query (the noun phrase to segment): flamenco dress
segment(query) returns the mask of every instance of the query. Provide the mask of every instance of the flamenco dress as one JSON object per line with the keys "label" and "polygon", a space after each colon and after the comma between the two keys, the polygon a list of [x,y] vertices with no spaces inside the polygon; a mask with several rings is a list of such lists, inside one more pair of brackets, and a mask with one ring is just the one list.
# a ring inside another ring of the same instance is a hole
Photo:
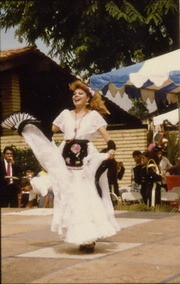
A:
{"label": "flamenco dress", "polygon": [[[100,183],[102,190],[102,197],[99,196],[95,183],[95,174],[98,167],[108,157],[108,153],[99,153],[92,141],[98,137],[99,133],[98,129],[108,124],[98,112],[94,110],[89,112],[81,119],[75,120],[70,111],[65,108],[60,114],[52,123],[60,128],[64,135],[64,139],[58,147],[54,142],[49,140],[35,124],[30,122],[24,125],[21,134],[25,139],[26,143],[30,146],[34,154],[41,165],[47,172],[51,183],[54,196],[54,201],[53,216],[51,224],[51,230],[57,232],[61,236],[61,240],[78,245],[91,243],[100,238],[104,238],[109,237],[117,233],[120,229],[119,225],[116,220],[114,215],[114,211],[110,197],[107,177],[106,172],[100,177]],[[64,157],[64,150],[67,144],[66,141],[71,141],[70,152],[74,154],[77,162],[82,164],[77,166],[71,165],[71,157]],[[78,142],[86,141],[87,147],[85,156],[80,163],[77,156],[80,154],[81,143]],[[74,132],[76,128],[76,136],[74,141]]]}

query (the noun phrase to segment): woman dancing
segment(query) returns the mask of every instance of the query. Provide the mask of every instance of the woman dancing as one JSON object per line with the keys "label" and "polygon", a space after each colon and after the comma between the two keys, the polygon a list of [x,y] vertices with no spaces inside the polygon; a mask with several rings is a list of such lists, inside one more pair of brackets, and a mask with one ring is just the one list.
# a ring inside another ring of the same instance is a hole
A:
{"label": "woman dancing", "polygon": [[[99,93],[94,91],[86,84],[80,80],[76,80],[70,84],[70,89],[73,93],[72,99],[75,108],[72,110],[64,109],[53,122],[52,131],[55,133],[62,131],[64,135],[64,139],[58,148],[54,143],[49,141],[37,126],[35,120],[29,119],[23,122],[18,125],[18,130],[32,149],[34,153],[41,165],[48,173],[50,179],[51,179],[54,196],[54,210],[51,228],[52,231],[57,231],[59,235],[63,235],[63,241],[79,245],[79,250],[89,253],[94,251],[96,239],[110,237],[120,230],[119,226],[115,220],[113,206],[110,198],[106,173],[101,178],[102,197],[100,197],[95,185],[95,174],[98,167],[103,160],[114,157],[116,147],[114,141],[112,141],[106,129],[107,124],[100,113],[108,113]],[[108,153],[99,153],[91,141],[97,138],[100,133],[107,143]]]}

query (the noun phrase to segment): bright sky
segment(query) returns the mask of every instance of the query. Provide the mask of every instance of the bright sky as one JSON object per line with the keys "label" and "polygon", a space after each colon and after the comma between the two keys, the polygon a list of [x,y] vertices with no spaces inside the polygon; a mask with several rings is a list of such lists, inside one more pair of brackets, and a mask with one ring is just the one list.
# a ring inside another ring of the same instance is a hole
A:
{"label": "bright sky", "polygon": [[[1,32],[1,50],[8,49],[12,49],[24,47],[28,45],[24,40],[21,44],[18,40],[16,36],[15,38],[15,28],[11,28],[6,31],[8,32],[5,32],[5,29],[2,29]],[[48,55],[48,48],[41,40],[37,40],[36,43],[38,49],[45,54]],[[58,59],[54,58],[52,59],[55,61]]]}

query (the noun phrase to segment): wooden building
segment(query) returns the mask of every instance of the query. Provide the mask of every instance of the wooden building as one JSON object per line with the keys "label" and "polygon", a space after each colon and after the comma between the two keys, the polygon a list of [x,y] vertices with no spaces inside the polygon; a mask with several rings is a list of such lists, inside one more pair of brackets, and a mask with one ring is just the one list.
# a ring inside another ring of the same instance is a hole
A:
{"label": "wooden building", "polygon": [[[61,108],[67,107],[67,102],[71,101],[68,89],[68,84],[76,78],[65,68],[61,67],[47,56],[41,52],[34,46],[27,46],[27,47],[8,50],[2,50],[0,54],[1,72],[1,81],[0,85],[1,101],[1,119],[2,119],[13,112],[20,111],[27,111],[35,116],[43,122],[45,131],[48,131],[50,123],[59,112]],[[1,129],[1,135],[11,135],[10,131]]]}

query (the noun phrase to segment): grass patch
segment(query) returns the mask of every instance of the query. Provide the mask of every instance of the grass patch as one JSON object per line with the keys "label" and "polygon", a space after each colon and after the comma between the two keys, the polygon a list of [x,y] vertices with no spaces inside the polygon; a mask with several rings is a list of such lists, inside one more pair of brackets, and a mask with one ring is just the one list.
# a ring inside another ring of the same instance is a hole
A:
{"label": "grass patch", "polygon": [[154,207],[150,207],[143,203],[133,204],[125,204],[119,201],[118,202],[114,207],[115,210],[130,211],[141,211],[158,212],[169,212],[173,213],[175,212],[179,212],[179,209],[166,204],[161,205],[157,205]]}

